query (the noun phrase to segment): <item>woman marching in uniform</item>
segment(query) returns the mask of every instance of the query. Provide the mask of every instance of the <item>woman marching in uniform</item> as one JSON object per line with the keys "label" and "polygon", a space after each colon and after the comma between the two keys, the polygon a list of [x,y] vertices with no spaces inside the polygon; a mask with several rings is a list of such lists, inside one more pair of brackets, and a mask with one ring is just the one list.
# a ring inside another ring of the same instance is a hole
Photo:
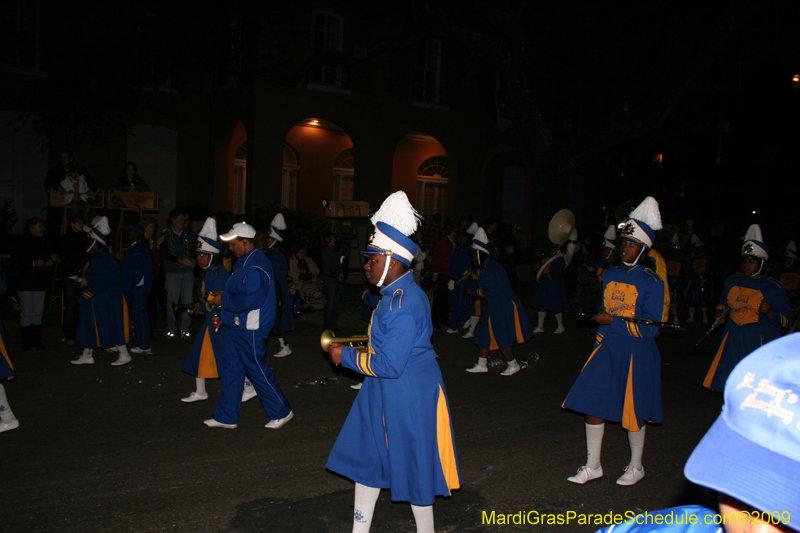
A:
{"label": "woman marching in uniform", "polygon": [[284,357],[289,355],[293,352],[282,334],[295,330],[295,324],[293,312],[293,297],[288,284],[286,280],[289,272],[289,267],[283,252],[278,249],[277,245],[283,242],[285,237],[283,233],[287,228],[284,217],[280,212],[272,220],[269,234],[266,239],[266,248],[264,252],[272,265],[276,283],[280,296],[280,304],[278,308],[280,312],[273,334],[278,336],[280,349],[273,357]]}
{"label": "woman marching in uniform", "polygon": [[82,291],[78,298],[80,308],[76,341],[76,345],[84,349],[82,355],[70,363],[78,365],[94,364],[92,353],[94,348],[110,348],[119,353],[117,360],[111,364],[116,366],[124,365],[132,361],[126,345],[129,340],[129,318],[127,306],[120,283],[120,267],[118,261],[114,258],[112,248],[109,243],[110,228],[106,217],[102,216],[96,219],[90,234],[93,242],[87,252],[92,255],[84,272]]}
{"label": "woman marching in uniform", "polygon": [[382,296],[370,323],[370,340],[365,353],[336,343],[330,343],[329,351],[332,361],[367,375],[325,466],[329,469],[356,482],[353,532],[368,532],[381,488],[391,489],[392,501],[410,501],[419,533],[434,533],[433,506],[436,495],[447,496],[461,485],[449,408],[442,377],[431,341],[432,327],[430,307],[425,293],[413,281],[413,272],[408,269],[418,246],[407,236],[414,234],[418,224],[417,215],[403,192],[398,191],[386,199],[379,210],[371,219],[376,228],[370,244],[364,252],[368,259],[364,267],[368,281],[381,289]]}
{"label": "woman marching in uniform", "polygon": [[603,471],[600,460],[605,420],[620,423],[628,431],[631,459],[622,476],[616,482],[620,485],[633,485],[645,477],[642,462],[646,422],[663,423],[661,396],[660,357],[654,338],[660,328],[626,321],[622,317],[638,317],[661,321],[663,316],[665,292],[664,281],[654,272],[642,265],[655,239],[655,232],[662,227],[658,204],[652,197],[647,197],[624,224],[617,248],[622,262],[618,267],[612,267],[603,274],[603,308],[594,318],[600,325],[592,352],[562,406],[586,415],[587,463],[567,480],[579,484],[602,477]]}
{"label": "woman marching in uniform", "polygon": [[[15,417],[9,405],[3,385],[0,382],[0,432],[11,430],[19,427],[19,422]],[[0,324],[0,381],[10,380],[16,376],[8,354],[5,332],[1,322]],[[0,277],[0,295],[6,292],[7,288],[5,281]]]}
{"label": "woman marching in uniform", "polygon": [[723,391],[727,377],[736,365],[746,356],[757,348],[779,337],[782,330],[789,327],[791,312],[785,288],[781,283],[764,272],[764,264],[769,259],[770,251],[762,239],[760,226],[753,224],[747,231],[742,249],[741,266],[743,272],[732,275],[726,280],[721,298],[717,307],[717,322],[727,321],[721,344],[704,381],[703,385],[712,390]]}
{"label": "woman marching in uniform", "polygon": [[507,362],[507,367],[500,375],[509,376],[519,372],[521,367],[512,354],[513,347],[531,339],[534,334],[520,301],[514,293],[504,268],[494,260],[489,247],[485,230],[479,228],[473,240],[472,264],[483,267],[477,280],[478,287],[476,296],[487,299],[488,310],[484,311],[485,318],[475,337],[474,342],[480,349],[478,362],[471,368],[466,370],[471,373],[488,373],[488,355],[491,350],[499,350]]}

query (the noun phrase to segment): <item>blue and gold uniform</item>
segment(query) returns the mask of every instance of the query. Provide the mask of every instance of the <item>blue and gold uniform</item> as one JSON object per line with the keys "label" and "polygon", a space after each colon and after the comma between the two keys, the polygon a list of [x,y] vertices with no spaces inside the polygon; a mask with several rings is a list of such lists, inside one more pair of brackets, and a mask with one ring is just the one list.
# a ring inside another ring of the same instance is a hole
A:
{"label": "blue and gold uniform", "polygon": [[[703,385],[711,390],[723,391],[727,377],[736,365],[746,356],[759,347],[781,336],[782,331],[790,326],[791,312],[785,287],[777,280],[766,275],[762,275],[750,280],[742,272],[727,278],[717,309],[717,314],[730,310],[722,341],[704,381]],[[758,312],[762,301],[770,304],[773,318],[769,319],[765,314]]]}
{"label": "blue and gold uniform", "polygon": [[129,321],[127,305],[120,284],[120,267],[109,246],[105,246],[96,251],[84,270],[82,291],[78,298],[79,306],[79,314],[76,344],[83,348],[105,348],[127,344],[129,340]]}
{"label": "blue and gold uniform", "polygon": [[415,505],[425,506],[433,504],[436,495],[447,496],[461,485],[449,408],[443,380],[430,339],[432,333],[431,312],[427,297],[420,287],[413,282],[413,273],[409,271],[381,290],[382,296],[370,322],[370,342],[366,353],[347,347],[342,350],[342,364],[367,376],[325,466],[329,469],[367,487],[388,488],[394,501],[407,501]]}
{"label": "blue and gold uniform", "polygon": [[545,267],[540,279],[540,283],[537,290],[531,305],[533,308],[554,313],[568,312],[570,309],[563,273],[566,268],[566,261],[564,255],[558,251],[548,256],[549,263]]}
{"label": "blue and gold uniform", "polygon": [[[4,329],[1,321],[0,324],[0,380],[8,380],[15,377],[15,373],[8,353],[7,342]],[[0,295],[6,292],[7,286],[4,280],[0,277]]]}
{"label": "blue and gold uniform", "polygon": [[[566,398],[563,407],[610,421],[620,422],[625,429],[638,432],[645,421],[663,422],[660,369],[661,361],[654,337],[659,331],[659,327],[637,324],[616,317],[610,325],[600,325],[593,351]],[[640,264],[626,271],[625,267],[612,267],[603,274],[603,306],[605,311],[614,316],[634,316],[661,321],[664,307],[664,281],[654,272]]]}
{"label": "blue and gold uniform", "polygon": [[477,295],[486,298],[488,304],[484,314],[484,319],[475,336],[474,343],[481,348],[491,350],[502,350],[530,340],[533,336],[533,330],[520,302],[513,290],[503,267],[490,254],[483,265],[477,280],[478,288]]}
{"label": "blue and gold uniform", "polygon": [[[219,377],[217,366],[217,358],[224,350],[225,327],[221,328],[215,332],[213,326],[214,313],[219,311],[219,307],[206,302],[201,305],[205,313],[205,320],[194,341],[191,349],[181,368],[185,372],[196,377],[210,379]],[[216,263],[209,266],[205,274],[202,289],[202,294],[210,293],[223,290],[230,275],[222,263]]]}
{"label": "blue and gold uniform", "polygon": [[120,285],[129,308],[130,314],[133,320],[137,339],[138,347],[143,350],[150,349],[150,320],[148,314],[148,299],[154,277],[150,253],[143,241],[140,240],[130,246],[122,264],[122,271],[120,277]]}
{"label": "blue and gold uniform", "polygon": [[279,322],[281,330],[285,332],[291,331],[295,329],[295,324],[293,312],[293,297],[286,279],[289,271],[288,263],[283,253],[278,248],[271,248],[267,256],[272,266],[276,284],[280,289],[282,306]]}
{"label": "blue and gold uniform", "polygon": [[448,270],[448,275],[454,284],[454,288],[448,292],[448,298],[450,305],[451,313],[451,317],[449,326],[450,330],[457,330],[461,321],[467,321],[470,316],[465,308],[466,300],[464,292],[466,286],[464,276],[471,263],[470,250],[470,244],[458,244],[451,258]]}

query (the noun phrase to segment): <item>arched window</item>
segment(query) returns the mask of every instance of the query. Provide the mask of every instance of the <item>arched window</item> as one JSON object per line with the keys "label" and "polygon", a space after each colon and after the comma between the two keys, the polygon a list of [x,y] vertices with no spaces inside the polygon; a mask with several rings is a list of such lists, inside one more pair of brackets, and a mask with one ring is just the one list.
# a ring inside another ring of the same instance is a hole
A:
{"label": "arched window", "polygon": [[353,148],[351,147],[341,152],[337,157],[334,164],[333,173],[333,199],[337,201],[340,200],[353,200],[353,185],[354,161]]}
{"label": "arched window", "polygon": [[288,143],[284,143],[283,159],[282,182],[282,192],[281,203],[284,208],[296,209],[296,195],[297,179],[299,172],[299,160],[295,151]]}
{"label": "arched window", "polygon": [[448,172],[446,156],[435,156],[426,160],[420,165],[417,175],[417,204],[416,209],[425,217],[429,217],[438,212],[442,212],[446,204],[447,196]]}

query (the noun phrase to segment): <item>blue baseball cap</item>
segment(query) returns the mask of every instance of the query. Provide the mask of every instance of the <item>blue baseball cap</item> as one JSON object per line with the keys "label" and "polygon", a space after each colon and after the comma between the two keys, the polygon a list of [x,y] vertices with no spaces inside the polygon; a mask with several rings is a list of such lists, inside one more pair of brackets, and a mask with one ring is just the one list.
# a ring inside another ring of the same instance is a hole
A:
{"label": "blue baseball cap", "polygon": [[[730,496],[767,513],[787,513],[791,516],[800,517],[800,420],[800,332],[778,339],[759,348],[742,360],[731,373],[726,382],[722,412],[697,446],[687,462],[684,472],[687,478],[692,482]],[[786,525],[800,532],[800,519]]]}

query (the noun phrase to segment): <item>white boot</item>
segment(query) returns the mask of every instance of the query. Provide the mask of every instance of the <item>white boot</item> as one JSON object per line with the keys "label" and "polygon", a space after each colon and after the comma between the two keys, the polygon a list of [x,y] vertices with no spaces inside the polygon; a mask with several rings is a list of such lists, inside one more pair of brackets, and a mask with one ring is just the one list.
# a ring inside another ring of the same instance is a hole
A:
{"label": "white boot", "polygon": [[708,311],[707,307],[702,307],[701,309],[703,317],[703,323],[706,324],[708,323]]}
{"label": "white boot", "polygon": [[81,356],[77,359],[71,361],[72,364],[79,365],[87,365],[94,364],[94,360],[92,356],[93,349],[85,348]]}
{"label": "white boot", "polygon": [[249,379],[245,377],[243,392],[241,401],[244,402],[248,401],[258,395]]}
{"label": "white boot", "polygon": [[193,391],[188,397],[180,399],[183,403],[192,403],[198,401],[203,401],[208,399],[208,395],[206,391],[205,384],[205,378],[201,378],[197,377],[196,380],[196,391]]}
{"label": "white boot", "polygon": [[564,332],[565,328],[563,324],[563,317],[562,313],[557,313],[556,312],[555,317],[557,321],[557,327],[555,331],[554,329],[554,334],[559,334]]}
{"label": "white boot", "polygon": [[119,352],[119,356],[115,362],[111,363],[112,366],[119,366],[124,365],[128,363],[132,360],[125,344],[116,346],[117,351]]}
{"label": "white boot", "polygon": [[521,368],[519,364],[515,359],[510,360],[512,361],[508,361],[506,369],[499,375],[506,376],[510,376],[519,372]]}
{"label": "white boot", "polygon": [[277,358],[284,357],[290,355],[292,351],[289,346],[284,340],[283,338],[278,338],[281,347],[280,351],[275,354],[274,353],[274,357],[279,357]]}
{"label": "white boot", "polygon": [[474,336],[475,329],[481,317],[476,316],[472,316],[465,325],[469,328],[466,334],[461,337],[466,339],[470,338],[473,338]]}
{"label": "white boot", "polygon": [[693,323],[695,320],[694,316],[695,314],[695,307],[689,307],[689,317],[686,321],[686,323]]}
{"label": "white boot", "polygon": [[0,432],[7,431],[19,427],[19,422],[15,417],[8,404],[7,398],[2,384],[0,384]]}
{"label": "white boot", "polygon": [[471,368],[465,370],[468,372],[473,373],[488,373],[488,358],[479,357],[478,363],[474,364],[476,365]]}
{"label": "white boot", "polygon": [[538,314],[538,324],[534,331],[535,334],[544,332],[543,326],[546,314],[547,313],[543,311],[539,311]]}

